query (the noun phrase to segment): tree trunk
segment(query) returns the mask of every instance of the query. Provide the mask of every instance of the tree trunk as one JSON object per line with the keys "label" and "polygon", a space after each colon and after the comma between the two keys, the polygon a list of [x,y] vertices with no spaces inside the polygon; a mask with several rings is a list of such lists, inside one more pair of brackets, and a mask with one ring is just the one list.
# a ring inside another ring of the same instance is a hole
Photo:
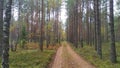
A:
{"label": "tree trunk", "polygon": [[47,34],[46,38],[47,36],[46,41],[46,47],[48,48],[50,43],[49,42],[49,33],[48,35],[49,31],[48,27],[50,19],[49,21],[50,16],[49,18],[50,12],[48,1],[47,2],[47,26],[46,33]]}
{"label": "tree trunk", "polygon": [[87,30],[86,34],[87,32],[86,36],[87,35],[86,41],[89,46],[89,40],[90,42],[89,37],[89,1],[86,2],[87,7],[86,12],[86,20]]}
{"label": "tree trunk", "polygon": [[42,16],[41,29],[41,33],[40,46],[40,50],[43,51],[43,47],[44,37],[44,0],[42,0]]}
{"label": "tree trunk", "polygon": [[79,36],[80,34],[79,38],[80,37],[79,41],[80,41],[81,48],[83,48],[83,28],[82,21],[83,23],[82,19],[83,13],[83,9],[84,5],[82,3],[84,2],[81,0],[79,1],[80,5],[80,7],[79,5],[80,9],[79,22]]}
{"label": "tree trunk", "polygon": [[100,12],[99,8],[99,4],[100,0],[96,0],[96,19],[97,31],[97,52],[100,58],[102,59],[102,54],[101,41],[101,28],[100,15],[99,10]]}
{"label": "tree trunk", "polygon": [[3,5],[4,1],[2,0],[0,0],[0,58],[2,54],[2,49],[3,51],[2,46],[3,33]]}
{"label": "tree trunk", "polygon": [[112,63],[116,63],[117,59],[116,60],[116,56],[117,58],[116,53],[115,40],[114,25],[114,20],[113,7],[113,0],[110,0],[110,30],[111,34],[110,39],[111,37],[111,42],[110,55],[110,59]]}
{"label": "tree trunk", "polygon": [[94,44],[96,52],[97,50],[97,36],[96,33],[97,35],[96,24],[96,0],[94,0]]}
{"label": "tree trunk", "polygon": [[5,10],[6,8],[5,15],[3,26],[3,48],[2,61],[2,68],[9,68],[9,30],[10,26],[11,14],[11,10],[12,0],[9,0],[7,4],[6,5],[6,6]]}
{"label": "tree trunk", "polygon": [[75,23],[74,21],[75,27],[75,31],[74,29],[75,33],[75,41],[74,42],[77,49],[78,45],[78,0],[76,0],[75,11],[74,15],[75,13]]}

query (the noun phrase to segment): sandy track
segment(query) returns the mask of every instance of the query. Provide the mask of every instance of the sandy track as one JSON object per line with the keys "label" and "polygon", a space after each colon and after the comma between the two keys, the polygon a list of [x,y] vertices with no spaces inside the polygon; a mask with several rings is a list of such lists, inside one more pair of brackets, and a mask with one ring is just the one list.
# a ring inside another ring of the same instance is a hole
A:
{"label": "sandy track", "polygon": [[62,68],[62,52],[63,46],[61,46],[57,51],[54,61],[52,65],[52,68]]}
{"label": "sandy track", "polygon": [[76,53],[75,54],[75,50],[74,52],[73,50],[67,43],[63,43],[63,44],[58,50],[55,57],[54,61],[52,65],[52,68],[95,68],[95,67],[86,61]]}

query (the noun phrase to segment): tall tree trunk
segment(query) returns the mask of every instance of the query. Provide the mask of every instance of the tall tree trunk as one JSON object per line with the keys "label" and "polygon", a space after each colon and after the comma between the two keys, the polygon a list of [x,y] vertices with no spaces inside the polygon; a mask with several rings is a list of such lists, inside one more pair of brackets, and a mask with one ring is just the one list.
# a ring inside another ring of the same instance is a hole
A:
{"label": "tall tree trunk", "polygon": [[108,28],[109,30],[108,25],[109,27],[108,22],[108,17],[107,19],[108,16],[108,12],[107,14],[108,6],[107,8],[108,5],[106,0],[105,8],[105,12],[106,10],[105,15],[105,41],[109,42],[108,41],[108,32],[109,34]]}
{"label": "tall tree trunk", "polygon": [[78,0],[76,0],[75,11],[74,15],[75,13],[75,21],[74,23],[75,27],[75,31],[74,29],[75,33],[75,41],[74,42],[77,49],[78,45]]}
{"label": "tall tree trunk", "polygon": [[93,41],[92,36],[93,38],[92,29],[92,11],[91,13],[92,10],[91,5],[90,7],[91,1],[89,1],[89,45],[92,46],[92,39]]}
{"label": "tall tree trunk", "polygon": [[111,34],[110,39],[111,37],[111,42],[110,55],[110,59],[112,63],[116,63],[117,59],[116,58],[116,50],[115,43],[115,39],[114,26],[114,20],[113,7],[113,0],[110,0],[110,30]]}
{"label": "tall tree trunk", "polygon": [[47,2],[47,24],[46,35],[47,35],[46,38],[47,36],[46,41],[46,45],[48,49],[50,43],[49,41],[50,41],[49,37],[51,36],[47,33],[49,33],[49,28],[48,28],[50,20],[50,11],[48,1]]}
{"label": "tall tree trunk", "polygon": [[97,50],[97,34],[96,36],[97,32],[96,28],[97,30],[96,25],[96,0],[94,0],[94,44],[96,52]]}
{"label": "tall tree trunk", "polygon": [[10,26],[11,14],[11,10],[12,0],[8,0],[8,4],[7,2],[6,6],[5,10],[6,8],[5,15],[3,26],[3,48],[2,61],[2,68],[9,68],[9,30]]}
{"label": "tall tree trunk", "polygon": [[101,40],[101,26],[100,18],[100,14],[99,10],[100,12],[99,8],[99,4],[100,0],[96,0],[96,19],[97,31],[97,52],[100,58],[102,59],[102,53]]}
{"label": "tall tree trunk", "polygon": [[90,38],[89,33],[90,35],[89,27],[89,23],[90,25],[89,20],[89,14],[90,16],[89,12],[89,8],[90,10],[89,5],[89,1],[87,1],[86,4],[87,5],[86,8],[87,6],[86,12],[87,10],[86,15],[86,20],[87,30],[86,34],[87,32],[86,36],[87,35],[86,41],[89,46],[90,39],[88,38]]}
{"label": "tall tree trunk", "polygon": [[2,46],[3,33],[3,6],[4,0],[0,0],[0,57],[2,54],[2,49],[3,51]]}
{"label": "tall tree trunk", "polygon": [[79,21],[79,33],[80,37],[79,35],[80,39],[79,39],[81,47],[83,48],[83,28],[82,21],[83,23],[82,19],[83,13],[83,9],[84,5],[82,3],[84,2],[81,0],[79,2],[80,4],[79,8],[80,6],[80,8]]}
{"label": "tall tree trunk", "polygon": [[41,36],[40,43],[40,47],[41,51],[43,51],[43,47],[44,37],[44,0],[42,0],[42,16],[41,29]]}

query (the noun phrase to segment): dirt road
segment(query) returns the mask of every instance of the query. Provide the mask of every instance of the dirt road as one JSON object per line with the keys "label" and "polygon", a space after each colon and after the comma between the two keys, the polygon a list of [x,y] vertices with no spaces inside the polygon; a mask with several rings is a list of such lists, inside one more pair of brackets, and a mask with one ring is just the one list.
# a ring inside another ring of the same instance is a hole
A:
{"label": "dirt road", "polygon": [[67,43],[63,43],[62,45],[58,50],[55,57],[54,61],[52,65],[52,68],[96,68],[94,66],[90,64],[77,54],[73,51],[73,50]]}

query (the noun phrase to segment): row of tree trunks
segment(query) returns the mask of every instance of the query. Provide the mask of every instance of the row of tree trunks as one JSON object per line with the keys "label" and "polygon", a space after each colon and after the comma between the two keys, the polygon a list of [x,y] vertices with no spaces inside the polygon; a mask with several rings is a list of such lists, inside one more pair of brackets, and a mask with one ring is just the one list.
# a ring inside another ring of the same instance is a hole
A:
{"label": "row of tree trunks", "polygon": [[[111,42],[110,40],[111,44],[111,53],[110,51],[111,58],[111,62],[115,63],[116,61],[116,53],[115,40],[114,27],[114,23],[113,6],[113,0],[107,1],[94,0],[90,1],[79,0],[79,3],[78,0],[72,2],[72,0],[70,1],[68,1],[68,16],[66,32],[67,34],[67,40],[75,45],[75,47],[78,47],[78,45],[82,45],[80,46],[83,47],[83,42],[88,44],[86,45],[94,45],[94,47],[100,59],[101,58],[102,60],[102,42],[108,42],[109,31],[108,26],[108,22],[109,22],[108,20],[110,20],[110,34]],[[110,18],[108,19],[108,1],[110,5],[109,4],[110,10],[109,8],[110,14]],[[92,5],[93,3],[93,7]],[[104,8],[103,6],[104,4]]]}

